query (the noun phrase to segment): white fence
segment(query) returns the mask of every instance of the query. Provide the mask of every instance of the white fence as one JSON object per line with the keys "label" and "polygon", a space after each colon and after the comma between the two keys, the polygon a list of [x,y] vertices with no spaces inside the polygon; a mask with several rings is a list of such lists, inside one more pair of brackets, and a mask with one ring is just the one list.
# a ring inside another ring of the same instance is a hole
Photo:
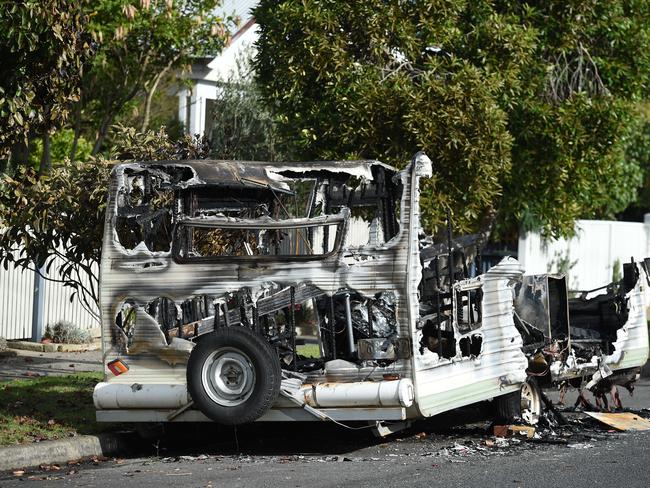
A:
{"label": "white fence", "polygon": [[[34,312],[34,299],[35,273],[31,271],[25,271],[10,265],[7,271],[0,266],[0,336],[10,339],[30,339],[32,335],[32,324]],[[61,320],[65,320],[85,329],[98,328],[99,324],[92,314],[87,311],[76,298],[71,303],[70,296],[73,290],[68,287],[64,287],[61,283],[44,280],[42,315],[36,324],[42,334],[46,325],[55,323]],[[58,275],[57,269],[63,262],[57,258],[56,262],[51,266],[49,276],[56,279]]]}
{"label": "white fence", "polygon": [[602,286],[612,281],[615,263],[623,264],[630,261],[632,257],[638,262],[650,256],[650,214],[645,214],[645,223],[633,222],[583,220],[576,221],[576,235],[573,239],[543,240],[537,233],[530,233],[520,236],[518,246],[518,258],[524,267],[526,274],[540,274],[550,272],[558,272],[562,262],[569,268],[567,281],[570,289],[577,290],[588,290]]}

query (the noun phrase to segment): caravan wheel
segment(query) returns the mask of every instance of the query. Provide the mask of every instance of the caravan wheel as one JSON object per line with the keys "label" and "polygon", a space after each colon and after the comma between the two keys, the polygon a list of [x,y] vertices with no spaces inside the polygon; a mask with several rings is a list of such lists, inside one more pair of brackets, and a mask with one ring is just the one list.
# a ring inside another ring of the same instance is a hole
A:
{"label": "caravan wheel", "polygon": [[251,422],[262,416],[274,403],[278,397],[281,380],[281,370],[279,360],[273,348],[261,337],[249,329],[238,326],[220,328],[202,338],[192,352],[188,361],[187,376],[188,389],[193,400],[199,409],[208,417],[218,423],[228,425],[237,425]]}
{"label": "caravan wheel", "polygon": [[529,378],[522,386],[520,390],[494,398],[495,414],[495,419],[500,422],[512,422],[519,418],[523,420],[526,424],[533,425],[537,424],[542,413],[542,401],[540,388],[534,378]]}

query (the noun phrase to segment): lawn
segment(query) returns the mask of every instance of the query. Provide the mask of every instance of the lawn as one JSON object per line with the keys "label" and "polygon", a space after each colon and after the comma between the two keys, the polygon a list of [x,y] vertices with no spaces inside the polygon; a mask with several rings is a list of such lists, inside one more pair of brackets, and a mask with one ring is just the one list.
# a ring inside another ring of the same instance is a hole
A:
{"label": "lawn", "polygon": [[309,358],[321,358],[320,348],[319,344],[305,344],[303,345],[298,345],[296,348],[298,354],[304,357]]}
{"label": "lawn", "polygon": [[16,380],[6,383],[0,383],[0,446],[4,446],[73,436],[77,434],[95,434],[107,429],[109,425],[96,423],[92,394],[95,384],[102,380],[102,373],[81,373],[76,375],[56,377],[43,377],[25,380]]}

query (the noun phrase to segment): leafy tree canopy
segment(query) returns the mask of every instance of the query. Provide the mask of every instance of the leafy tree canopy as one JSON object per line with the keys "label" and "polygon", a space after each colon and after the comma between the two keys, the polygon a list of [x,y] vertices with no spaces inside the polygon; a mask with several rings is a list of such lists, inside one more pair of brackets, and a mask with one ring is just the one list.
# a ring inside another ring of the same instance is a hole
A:
{"label": "leafy tree canopy", "polygon": [[86,30],[86,19],[78,3],[61,0],[17,0],[0,2],[0,92],[0,158],[5,157],[12,145],[25,141],[30,133],[41,134],[61,125],[67,118],[70,104],[78,98],[80,80],[83,64],[92,53],[91,39]]}
{"label": "leafy tree canopy", "polygon": [[609,217],[633,201],[642,176],[638,164],[625,156],[637,123],[634,109],[650,77],[649,8],[646,1],[554,1],[542,2],[434,0],[403,1],[263,0],[254,12],[260,27],[255,75],[263,96],[276,115],[282,140],[297,158],[376,158],[401,166],[416,150],[424,149],[434,161],[434,177],[425,184],[422,201],[424,223],[431,231],[440,227],[447,207],[453,211],[455,228],[465,232],[490,226],[496,219],[503,234],[523,223],[524,227],[541,229],[547,234],[571,233],[576,217]]}
{"label": "leafy tree canopy", "polygon": [[214,12],[221,0],[88,0],[87,11],[90,18],[90,31],[100,47],[84,80],[78,116],[95,129],[93,154],[101,150],[110,128],[121,113],[133,102],[136,95],[144,94],[146,100],[142,128],[143,133],[148,125],[152,97],[164,76],[173,71],[189,65],[194,58],[218,53],[228,38],[227,27],[234,19],[220,17]]}
{"label": "leafy tree canopy", "polygon": [[114,139],[119,142],[111,148],[110,159],[99,157],[85,163],[65,161],[61,164],[53,167],[50,173],[39,177],[31,166],[22,166],[13,177],[5,174],[0,180],[0,240],[0,264],[7,268],[9,263],[25,269],[49,268],[57,256],[65,263],[58,271],[57,279],[63,282],[91,311],[98,300],[98,277],[95,272],[100,259],[109,176],[112,165],[117,161],[148,160],[194,159],[207,157],[207,144],[188,136],[175,143],[170,140],[164,129],[140,133],[131,128],[118,127]]}
{"label": "leafy tree canopy", "polygon": [[216,159],[261,160],[274,161],[282,159],[281,148],[277,141],[275,124],[272,115],[260,95],[258,87],[251,79],[251,68],[252,52],[248,50],[237,60],[236,67],[225,82],[219,84],[216,99],[205,108],[211,107],[210,112],[206,114],[208,127],[207,136],[211,143],[212,156]]}

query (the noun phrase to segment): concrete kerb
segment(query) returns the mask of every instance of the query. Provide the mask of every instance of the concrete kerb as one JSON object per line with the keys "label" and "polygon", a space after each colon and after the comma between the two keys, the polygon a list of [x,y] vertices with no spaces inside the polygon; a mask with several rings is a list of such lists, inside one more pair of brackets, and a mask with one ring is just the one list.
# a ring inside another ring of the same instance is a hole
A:
{"label": "concrete kerb", "polygon": [[17,356],[17,355],[16,351],[12,350],[7,350],[3,351],[0,351],[0,361],[3,359],[8,358],[12,358]]}
{"label": "concrete kerb", "polygon": [[130,453],[138,443],[139,439],[135,433],[107,433],[94,436],[88,435],[78,436],[71,438],[20,445],[0,448],[0,471],[15,470],[15,469],[35,467],[45,464],[63,464],[69,461],[78,460],[95,456],[105,456],[124,455]]}
{"label": "concrete kerb", "polygon": [[101,349],[101,343],[97,342],[94,342],[90,344],[64,344],[46,343],[23,341],[8,341],[6,346],[10,349],[31,351],[36,352],[80,352],[97,350]]}

